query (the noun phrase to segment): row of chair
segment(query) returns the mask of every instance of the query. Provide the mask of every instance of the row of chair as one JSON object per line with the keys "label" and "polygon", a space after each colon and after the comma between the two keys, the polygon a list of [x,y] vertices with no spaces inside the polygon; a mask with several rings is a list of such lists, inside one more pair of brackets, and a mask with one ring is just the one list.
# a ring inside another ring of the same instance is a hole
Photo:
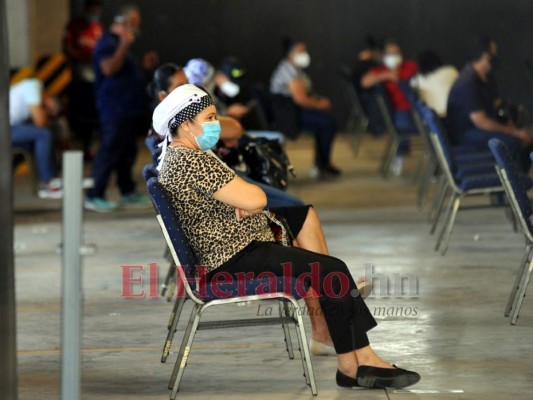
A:
{"label": "row of chair", "polygon": [[[533,181],[518,170],[509,151],[504,144],[496,139],[490,141],[486,152],[461,146],[451,146],[447,133],[440,119],[434,111],[421,102],[406,83],[400,83],[400,87],[412,105],[412,111],[417,131],[421,135],[424,147],[418,167],[417,179],[418,183],[417,206],[423,210],[429,195],[432,182],[436,182],[436,194],[428,214],[431,224],[430,234],[434,234],[440,222],[441,228],[436,241],[435,250],[444,255],[447,251],[455,222],[463,198],[470,196],[489,196],[493,204],[508,206],[512,211],[509,215],[515,231],[519,228],[523,231],[526,241],[526,250],[517,272],[515,281],[504,313],[506,317],[510,317],[511,324],[515,325],[533,270],[533,208],[526,192],[533,186]],[[341,67],[340,72],[351,108],[348,129],[353,136],[357,150],[368,127],[368,121],[354,86],[348,69]],[[377,105],[389,136],[389,143],[386,149],[381,166],[381,173],[386,178],[389,173],[391,161],[395,154],[399,143],[407,138],[401,135],[394,126],[391,109],[382,90],[376,90],[374,94]]]}
{"label": "row of chair", "polygon": [[[448,136],[439,117],[436,113],[416,98],[414,94],[404,89],[423,128],[421,132],[429,137],[426,153],[427,166],[431,177],[440,176],[438,183],[440,187],[434,203],[434,212],[431,233],[435,232],[440,217],[444,209],[444,217],[440,233],[437,240],[435,249],[444,255],[447,251],[455,220],[463,198],[468,196],[485,195],[497,200],[497,205],[507,204],[512,210],[511,221],[515,230],[520,227],[526,240],[526,251],[518,269],[504,315],[509,318],[512,325],[516,324],[533,270],[533,224],[531,220],[533,208],[526,192],[533,187],[532,179],[520,172],[507,146],[497,139],[491,139],[488,143],[488,152],[481,152],[463,147],[452,146],[448,140]],[[420,184],[425,187],[418,194],[425,196],[428,184],[428,175]],[[449,200],[444,208],[446,195]],[[501,195],[505,193],[507,202]],[[419,199],[419,205],[424,203]]]}

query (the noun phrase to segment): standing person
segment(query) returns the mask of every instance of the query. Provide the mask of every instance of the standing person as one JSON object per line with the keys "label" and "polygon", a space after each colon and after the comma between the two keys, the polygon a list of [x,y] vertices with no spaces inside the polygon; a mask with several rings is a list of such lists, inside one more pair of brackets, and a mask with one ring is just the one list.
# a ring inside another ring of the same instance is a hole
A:
{"label": "standing person", "polygon": [[331,150],[336,131],[335,122],[330,112],[332,104],[329,99],[314,92],[310,78],[303,70],[310,65],[311,59],[304,42],[297,42],[290,39],[285,39],[283,45],[283,53],[284,57],[273,72],[270,84],[270,90],[273,95],[273,109],[278,129],[290,137],[296,137],[300,130],[311,131],[315,137],[315,166],[310,175],[325,178],[339,176],[341,172],[331,161]]}
{"label": "standing person", "polygon": [[[382,64],[372,69],[362,77],[361,83],[364,88],[369,88],[377,85],[382,84],[387,94],[390,103],[394,112],[394,124],[399,133],[405,135],[414,134],[416,130],[410,103],[400,87],[400,81],[407,82],[418,73],[418,69],[417,64],[411,60],[404,60],[401,48],[397,42],[393,40],[388,40],[384,46],[384,52]],[[405,140],[400,143],[396,157],[391,168],[396,177],[400,175],[403,169],[404,156],[409,152],[409,141]]]}
{"label": "standing person", "polygon": [[93,64],[96,77],[96,102],[100,120],[101,132],[100,146],[93,163],[94,187],[88,191],[85,203],[86,208],[100,212],[112,211],[117,208],[117,203],[106,200],[105,193],[111,174],[116,171],[118,184],[121,195],[121,204],[125,206],[144,206],[149,205],[148,199],[136,193],[132,174],[132,170],[137,154],[136,138],[143,136],[147,129],[145,121],[146,93],[143,73],[130,52],[130,47],[134,42],[141,23],[141,16],[138,8],[126,5],[115,18],[109,30],[97,44],[94,54]]}
{"label": "standing person", "polygon": [[497,138],[507,145],[524,172],[528,172],[531,162],[529,155],[533,147],[533,139],[526,129],[518,128],[513,121],[503,122],[498,119],[498,108],[501,103],[496,84],[491,72],[497,59],[493,42],[488,40],[482,40],[475,43],[470,56],[470,61],[463,69],[459,77],[451,89],[447,109],[447,120],[450,133],[450,138],[453,144],[467,146],[480,151],[486,151],[488,141],[492,138]]}
{"label": "standing person", "polygon": [[32,150],[35,158],[39,181],[38,195],[40,198],[55,199],[61,198],[62,193],[53,182],[55,175],[53,156],[52,134],[48,128],[51,116],[53,116],[52,103],[43,93],[42,83],[37,78],[28,78],[17,83],[10,87],[9,96],[9,115],[13,147],[20,147],[26,150]]}
{"label": "standing person", "polygon": [[83,14],[73,19],[68,23],[63,40],[63,49],[70,61],[72,72],[72,81],[69,86],[68,91],[69,103],[68,118],[71,129],[81,141],[85,159],[90,161],[93,157],[91,147],[92,134],[98,128],[98,118],[95,101],[94,90],[94,83],[95,77],[92,67],[92,57],[96,45],[102,36],[104,30],[100,20],[102,12],[102,0],[86,0]]}
{"label": "standing person", "polygon": [[[324,316],[337,356],[338,364],[336,382],[341,387],[402,388],[416,383],[421,379],[419,374],[396,367],[381,359],[371,347],[367,333],[376,323],[360,294],[346,264],[337,258],[296,247],[286,247],[276,243],[263,210],[267,201],[266,195],[258,186],[244,181],[207,151],[217,139],[221,129],[211,97],[204,91],[193,85],[184,85],[177,88],[165,98],[155,110],[153,116],[153,125],[162,134],[171,136],[172,140],[159,175],[159,180],[169,194],[174,211],[192,248],[207,281],[217,282],[219,272],[236,280],[241,275],[255,277],[259,274],[270,273],[282,279],[301,279],[312,269],[316,270],[316,279],[308,279],[304,289],[307,294],[317,292],[319,308],[313,312]],[[339,279],[327,279],[330,274],[335,274]],[[283,268],[289,262],[290,268]]]}
{"label": "standing person", "polygon": [[426,50],[418,55],[417,60],[419,68],[419,73],[411,81],[411,85],[417,90],[420,97],[430,108],[434,109],[441,118],[445,118],[446,116],[448,98],[451,88],[459,75],[457,69],[451,65],[445,65],[439,56],[432,51]]}

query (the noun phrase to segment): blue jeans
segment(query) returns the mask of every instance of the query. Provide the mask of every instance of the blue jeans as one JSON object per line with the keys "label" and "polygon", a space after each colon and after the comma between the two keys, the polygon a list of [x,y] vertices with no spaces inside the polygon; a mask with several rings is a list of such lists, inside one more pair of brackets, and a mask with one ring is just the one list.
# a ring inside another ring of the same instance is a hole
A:
{"label": "blue jeans", "polygon": [[[416,128],[412,113],[411,111],[396,110],[394,114],[394,124],[397,131],[399,135],[404,136],[411,136],[416,134]],[[402,156],[410,152],[410,139],[405,139],[400,141],[399,148],[398,146],[397,156]]]}
{"label": "blue jeans", "polygon": [[493,138],[496,138],[503,142],[509,149],[513,157],[521,171],[528,173],[531,163],[530,154],[533,149],[531,146],[523,147],[522,143],[519,139],[507,134],[500,132],[482,130],[477,128],[472,128],[454,138],[458,145],[462,145],[470,147],[481,152],[485,152],[489,149],[488,145],[488,141]]}
{"label": "blue jeans", "polygon": [[363,110],[368,118],[369,124],[368,129],[372,132],[373,136],[377,137],[383,135],[386,130],[385,124],[377,103],[376,100],[375,95],[371,92],[364,90],[359,93],[359,94]]}
{"label": "blue jeans", "polygon": [[246,133],[253,137],[266,138],[264,139],[273,140],[277,140],[282,144],[280,145],[284,145],[285,141],[285,137],[282,133],[277,131],[255,130],[250,130],[246,131]]}
{"label": "blue jeans", "polygon": [[250,178],[245,174],[239,171],[235,171],[241,178],[248,182],[256,185],[260,187],[265,193],[267,197],[267,204],[266,208],[277,208],[281,207],[302,206],[304,203],[298,198],[283,191],[268,185],[255,181]]}
{"label": "blue jeans", "polygon": [[305,109],[300,109],[300,128],[303,130],[312,132],[315,137],[315,162],[317,167],[322,168],[326,168],[330,163],[330,154],[336,130],[335,122],[333,118],[329,113],[315,110]]}
{"label": "blue jeans", "polygon": [[55,176],[53,163],[52,160],[52,137],[50,132],[47,128],[39,127],[29,124],[20,124],[11,126],[12,138],[12,146],[23,148],[26,150],[34,153],[35,160],[38,172],[40,183],[47,183]]}

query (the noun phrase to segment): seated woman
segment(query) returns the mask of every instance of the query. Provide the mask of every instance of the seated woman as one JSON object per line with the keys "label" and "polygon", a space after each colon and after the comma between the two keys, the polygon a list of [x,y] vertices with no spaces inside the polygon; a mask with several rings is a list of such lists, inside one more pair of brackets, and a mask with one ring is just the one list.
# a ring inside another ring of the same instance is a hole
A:
{"label": "seated woman", "polygon": [[[398,368],[381,359],[370,346],[366,332],[376,326],[376,322],[361,297],[345,263],[336,258],[300,248],[283,246],[276,243],[265,216],[262,212],[267,202],[265,193],[257,186],[244,181],[208,151],[220,135],[220,127],[211,98],[205,91],[193,85],[183,85],[168,95],[154,111],[153,126],[160,134],[171,135],[172,139],[159,176],[160,181],[169,193],[179,221],[200,264],[207,267],[207,280],[212,279],[218,272],[226,272],[236,279],[243,273],[256,275],[263,272],[270,272],[282,278],[288,271],[293,279],[310,272],[312,263],[318,271],[318,279],[311,283],[307,293],[317,295],[319,307],[313,312],[324,316],[338,358],[337,384],[343,387],[402,388],[418,382],[420,377],[417,373]],[[325,279],[329,273],[335,273],[339,279]],[[282,266],[289,261],[293,267],[288,270]]]}
{"label": "seated woman", "polygon": [[290,137],[296,137],[300,130],[311,131],[315,137],[315,166],[311,174],[311,176],[325,178],[340,175],[341,171],[335,167],[331,161],[331,151],[336,129],[334,119],[330,113],[331,103],[328,98],[316,94],[313,90],[311,80],[303,70],[309,66],[310,60],[305,43],[285,39],[283,46],[284,58],[278,65],[271,77],[270,88],[272,95],[274,119],[280,130]]}

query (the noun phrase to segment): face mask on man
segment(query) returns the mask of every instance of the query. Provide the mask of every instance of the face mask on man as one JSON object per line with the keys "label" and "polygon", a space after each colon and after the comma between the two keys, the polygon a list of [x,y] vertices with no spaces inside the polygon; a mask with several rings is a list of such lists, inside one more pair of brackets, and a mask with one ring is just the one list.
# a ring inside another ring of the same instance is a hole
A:
{"label": "face mask on man", "polygon": [[302,68],[306,68],[310,65],[311,61],[311,59],[309,53],[305,52],[299,52],[295,54],[293,58],[294,62],[298,67]]}
{"label": "face mask on man", "polygon": [[240,86],[233,82],[228,80],[221,84],[220,89],[224,95],[225,95],[231,98],[235,97],[239,94],[240,90]]}
{"label": "face mask on man", "polygon": [[398,68],[404,60],[400,54],[386,54],[383,58],[383,64],[388,68],[394,70]]}
{"label": "face mask on man", "polygon": [[206,151],[214,147],[220,138],[221,126],[219,121],[210,121],[201,123],[193,119],[192,121],[201,125],[202,127],[202,134],[197,137],[195,135],[195,140],[201,150]]}

